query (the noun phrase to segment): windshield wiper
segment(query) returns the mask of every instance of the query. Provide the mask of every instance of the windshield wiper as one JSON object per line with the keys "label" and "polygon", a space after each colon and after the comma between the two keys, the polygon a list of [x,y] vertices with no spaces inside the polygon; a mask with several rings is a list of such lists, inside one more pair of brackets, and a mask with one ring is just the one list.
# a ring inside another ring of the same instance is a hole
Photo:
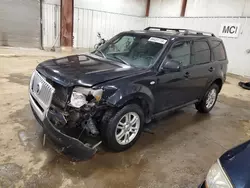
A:
{"label": "windshield wiper", "polygon": [[101,53],[102,56],[107,59],[105,55],[101,50],[97,49],[94,51]]}
{"label": "windshield wiper", "polygon": [[112,56],[117,59],[124,64],[131,66],[130,65],[129,63],[128,63],[123,59],[114,55]]}

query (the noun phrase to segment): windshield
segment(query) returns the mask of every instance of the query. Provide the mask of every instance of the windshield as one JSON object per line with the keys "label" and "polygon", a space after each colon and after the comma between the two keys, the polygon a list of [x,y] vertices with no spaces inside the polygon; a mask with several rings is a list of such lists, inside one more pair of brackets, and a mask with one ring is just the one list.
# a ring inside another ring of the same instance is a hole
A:
{"label": "windshield", "polygon": [[155,61],[163,49],[163,48],[167,41],[166,39],[159,38],[147,36],[136,35],[132,35],[124,34],[126,35],[121,35],[117,38],[108,42],[95,51],[95,54],[103,57],[109,59],[113,60],[118,61],[125,64],[137,67],[146,68],[152,65]]}

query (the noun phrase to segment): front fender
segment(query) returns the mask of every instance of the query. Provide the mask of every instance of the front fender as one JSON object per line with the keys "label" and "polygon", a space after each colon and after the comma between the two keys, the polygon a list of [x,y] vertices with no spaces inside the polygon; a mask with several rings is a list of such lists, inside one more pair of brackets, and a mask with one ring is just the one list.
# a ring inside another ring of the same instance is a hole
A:
{"label": "front fender", "polygon": [[143,85],[139,84],[132,84],[125,87],[123,87],[116,90],[114,94],[106,99],[106,101],[107,103],[117,107],[121,107],[122,106],[126,103],[131,100],[137,99],[144,100],[146,101],[149,108],[149,112],[152,113],[155,101],[155,100],[151,91],[149,88]]}

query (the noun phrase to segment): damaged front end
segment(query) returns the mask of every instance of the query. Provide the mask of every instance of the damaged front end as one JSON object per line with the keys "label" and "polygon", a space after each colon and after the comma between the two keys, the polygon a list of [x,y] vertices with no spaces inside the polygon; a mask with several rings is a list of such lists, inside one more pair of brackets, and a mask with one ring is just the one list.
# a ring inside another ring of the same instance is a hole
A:
{"label": "damaged front end", "polygon": [[102,89],[95,90],[90,88],[76,87],[75,88],[65,87],[45,78],[39,73],[35,71],[32,76],[30,84],[30,102],[33,113],[37,120],[42,126],[47,137],[60,151],[76,160],[86,160],[92,157],[97,151],[97,146],[101,143],[98,124],[99,126],[101,124],[102,116],[108,106],[101,103],[103,91]]}

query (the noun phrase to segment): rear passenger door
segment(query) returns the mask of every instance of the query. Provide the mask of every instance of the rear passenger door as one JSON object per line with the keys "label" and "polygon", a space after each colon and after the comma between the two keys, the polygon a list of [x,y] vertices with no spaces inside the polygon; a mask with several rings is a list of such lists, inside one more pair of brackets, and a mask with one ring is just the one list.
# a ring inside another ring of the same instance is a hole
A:
{"label": "rear passenger door", "polygon": [[191,99],[189,100],[194,100],[201,97],[202,93],[204,92],[204,88],[205,88],[208,82],[212,77],[213,76],[214,66],[212,62],[211,61],[211,52],[209,44],[207,40],[203,39],[198,39],[200,40],[195,40],[192,42],[191,53],[191,64],[190,68],[186,69],[184,74],[188,74],[189,76],[189,81],[188,79],[191,95]]}

